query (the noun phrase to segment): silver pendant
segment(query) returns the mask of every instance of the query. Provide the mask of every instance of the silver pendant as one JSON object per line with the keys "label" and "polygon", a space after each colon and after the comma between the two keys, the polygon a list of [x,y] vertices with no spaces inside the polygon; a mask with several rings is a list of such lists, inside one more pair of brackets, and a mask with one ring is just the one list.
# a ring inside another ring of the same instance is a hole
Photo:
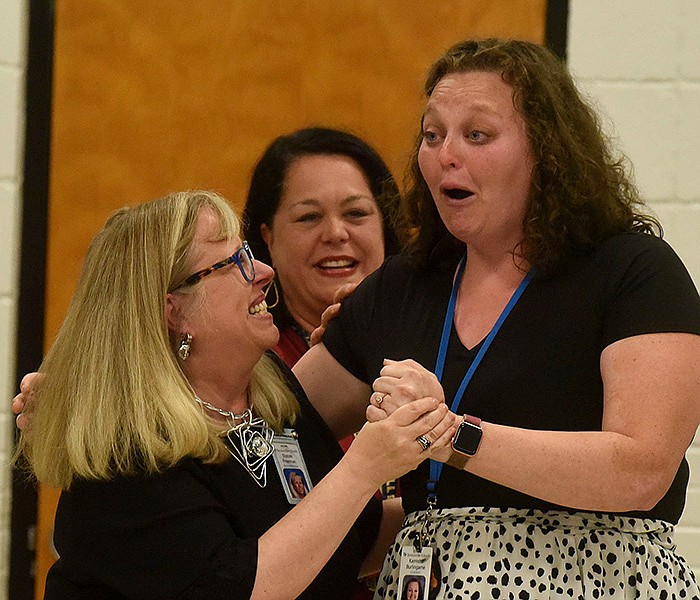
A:
{"label": "silver pendant", "polygon": [[230,443],[229,452],[246,470],[261,488],[266,486],[266,461],[274,450],[272,442],[275,434],[263,418],[255,418],[232,427],[226,434]]}

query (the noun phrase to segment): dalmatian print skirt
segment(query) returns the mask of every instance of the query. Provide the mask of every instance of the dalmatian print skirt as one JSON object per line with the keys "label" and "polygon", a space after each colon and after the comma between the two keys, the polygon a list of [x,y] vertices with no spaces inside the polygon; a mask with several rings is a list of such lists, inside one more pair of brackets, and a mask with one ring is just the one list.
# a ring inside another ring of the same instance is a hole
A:
{"label": "dalmatian print skirt", "polygon": [[[437,509],[432,516],[433,551],[440,568],[440,576],[430,591],[429,600],[554,599],[626,599],[668,600],[675,599],[700,600],[700,592],[693,573],[683,558],[676,553],[671,524],[658,520],[632,518],[594,513],[485,508]],[[411,545],[423,522],[424,511],[408,514],[384,563],[373,599],[401,599],[398,587],[400,551],[402,547]]]}

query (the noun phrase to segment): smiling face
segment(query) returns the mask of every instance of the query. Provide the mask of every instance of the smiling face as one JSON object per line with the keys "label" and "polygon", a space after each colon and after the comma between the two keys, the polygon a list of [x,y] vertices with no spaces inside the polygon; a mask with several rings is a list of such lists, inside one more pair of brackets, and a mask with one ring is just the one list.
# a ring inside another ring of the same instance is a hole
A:
{"label": "smiling face", "polygon": [[[185,332],[191,334],[194,340],[191,358],[185,363],[188,369],[202,365],[213,366],[223,356],[226,362],[231,362],[232,348],[242,363],[256,363],[264,351],[277,343],[279,333],[264,303],[263,287],[272,280],[273,269],[259,261],[254,261],[255,277],[252,282],[247,282],[234,262],[205,276],[196,284],[199,288],[189,293],[176,291],[169,294],[172,317],[169,321],[177,337]],[[242,246],[242,241],[237,237],[227,240],[216,240],[219,231],[217,218],[211,210],[202,209],[199,215],[188,261],[192,273],[205,269],[233,254]]]}
{"label": "smiling face", "polygon": [[297,497],[303,497],[306,495],[306,491],[302,476],[296,473],[293,473],[290,478],[295,492]]}
{"label": "smiling face", "polygon": [[419,600],[419,593],[420,589],[418,581],[412,581],[408,583],[407,592],[407,600]]}
{"label": "smiling face", "polygon": [[418,155],[420,169],[447,229],[460,240],[468,244],[494,244],[512,251],[523,239],[523,220],[528,207],[533,161],[524,121],[514,105],[512,88],[502,80],[498,73],[488,72],[449,73],[437,83],[426,106],[423,121],[423,136]]}
{"label": "smiling face", "polygon": [[283,290],[285,302],[290,313],[301,326],[310,331],[320,323],[320,315],[333,300],[334,293],[342,285],[349,282],[359,282],[380,266],[384,258],[384,244],[381,214],[363,172],[353,160],[341,155],[308,155],[294,161],[287,171],[279,205],[270,226],[262,225],[261,230]]}

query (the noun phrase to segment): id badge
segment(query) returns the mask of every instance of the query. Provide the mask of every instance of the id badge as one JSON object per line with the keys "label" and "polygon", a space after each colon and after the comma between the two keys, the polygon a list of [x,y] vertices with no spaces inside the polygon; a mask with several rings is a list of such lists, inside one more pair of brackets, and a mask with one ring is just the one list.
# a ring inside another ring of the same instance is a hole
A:
{"label": "id badge", "polygon": [[433,560],[433,549],[428,546],[424,546],[420,550],[416,550],[413,546],[406,546],[401,549],[401,553],[399,567],[399,580],[398,578],[399,589],[396,598],[408,598],[418,600],[428,600],[431,579],[431,568]]}
{"label": "id badge", "polygon": [[275,450],[273,454],[275,465],[289,504],[297,504],[314,488],[299,445],[297,432],[293,429],[285,428],[281,434],[276,434],[272,441]]}

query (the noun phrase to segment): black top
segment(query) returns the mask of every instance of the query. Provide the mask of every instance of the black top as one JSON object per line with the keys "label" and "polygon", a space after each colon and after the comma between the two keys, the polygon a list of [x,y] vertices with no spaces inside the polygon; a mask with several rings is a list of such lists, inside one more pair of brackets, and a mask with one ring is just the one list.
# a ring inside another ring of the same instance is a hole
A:
{"label": "black top", "polygon": [[[602,429],[603,389],[599,365],[602,349],[624,337],[657,332],[687,332],[700,334],[700,298],[681,260],[664,241],[646,234],[622,234],[607,241],[593,251],[577,254],[565,262],[555,275],[534,278],[503,325],[473,376],[457,412],[475,415],[489,422],[530,429],[573,431],[593,431]],[[340,315],[324,333],[324,343],[332,355],[359,379],[370,384],[379,374],[383,359],[413,359],[434,371],[444,318],[456,267],[461,255],[433,257],[432,267],[418,268],[405,256],[390,258],[344,302]],[[439,507],[484,506],[549,509],[563,508],[447,466],[436,489]],[[461,343],[453,325],[442,384],[449,405],[480,345],[468,350]],[[634,514],[677,522],[683,510],[689,467],[684,459],[668,493],[650,512]],[[406,512],[426,507],[427,461],[400,480]]]}
{"label": "black top", "polygon": [[[228,600],[250,598],[256,573],[258,538],[292,509],[286,498],[273,460],[269,457],[267,465],[267,486],[261,489],[235,460],[216,466],[189,459],[157,476],[130,477],[108,482],[82,482],[61,496],[55,521],[55,545],[61,557],[47,577],[46,599],[79,598],[187,599]],[[381,503],[373,498],[328,564],[300,597],[306,599],[349,598],[354,587],[360,564],[375,541],[381,516]],[[301,414],[294,428],[298,432],[300,446],[313,483],[317,484],[342,457],[343,452],[290,373],[290,383],[301,404]],[[289,560],[304,561],[304,556],[290,556]]]}

